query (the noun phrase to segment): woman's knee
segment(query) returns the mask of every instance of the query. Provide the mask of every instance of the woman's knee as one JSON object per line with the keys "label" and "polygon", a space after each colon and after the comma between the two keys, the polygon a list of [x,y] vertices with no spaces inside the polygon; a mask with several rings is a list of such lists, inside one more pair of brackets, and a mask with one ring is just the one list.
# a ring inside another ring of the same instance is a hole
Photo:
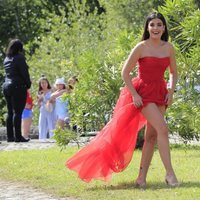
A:
{"label": "woman's knee", "polygon": [[169,130],[167,124],[163,124],[157,127],[157,132],[160,134],[168,135]]}
{"label": "woman's knee", "polygon": [[164,111],[162,111],[153,103],[149,103],[146,107],[142,109],[142,113],[147,120],[150,126],[148,127],[153,127],[157,133],[161,132],[164,133],[168,132],[167,124],[166,123],[164,119],[163,112]]}
{"label": "woman's knee", "polygon": [[147,133],[145,137],[145,142],[152,144],[155,144],[157,139],[157,135],[156,132],[153,132],[149,134]]}
{"label": "woman's knee", "polygon": [[150,123],[147,123],[146,129],[145,132],[145,141],[148,143],[155,144],[155,143],[157,139],[157,134],[156,130],[152,127]]}

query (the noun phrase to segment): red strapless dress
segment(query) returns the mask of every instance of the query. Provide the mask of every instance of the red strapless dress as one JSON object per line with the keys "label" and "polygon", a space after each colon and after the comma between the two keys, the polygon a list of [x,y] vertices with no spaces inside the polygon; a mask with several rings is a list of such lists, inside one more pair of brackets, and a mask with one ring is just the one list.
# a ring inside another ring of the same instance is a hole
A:
{"label": "red strapless dress", "polygon": [[[126,85],[121,91],[119,98],[114,109],[112,118],[102,130],[97,135],[93,140],[79,151],[66,162],[66,167],[77,172],[79,177],[85,182],[89,182],[93,179],[100,179],[106,181],[110,180],[113,172],[121,172],[127,167],[131,160],[136,143],[138,132],[147,122],[141,113],[141,109],[136,108],[133,104],[132,97]],[[133,85],[143,100],[144,106],[151,102],[153,102],[159,105],[165,105],[165,97],[167,93],[166,84],[164,77],[164,73],[170,62],[168,57],[161,58],[153,57],[146,57],[139,59],[138,76],[132,80]]]}

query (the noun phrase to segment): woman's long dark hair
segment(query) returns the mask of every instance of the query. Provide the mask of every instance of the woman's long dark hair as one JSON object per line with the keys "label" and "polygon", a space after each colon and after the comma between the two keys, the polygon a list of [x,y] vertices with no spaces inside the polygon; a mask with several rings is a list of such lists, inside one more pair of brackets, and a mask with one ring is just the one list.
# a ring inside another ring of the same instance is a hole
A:
{"label": "woman's long dark hair", "polygon": [[6,51],[6,56],[11,57],[16,55],[20,53],[21,52],[23,52],[23,43],[18,39],[14,39],[10,41]]}
{"label": "woman's long dark hair", "polygon": [[162,34],[161,39],[161,40],[166,41],[168,41],[169,35],[168,36],[168,31],[166,21],[164,17],[161,13],[155,12],[152,13],[148,16],[147,17],[144,27],[144,33],[143,31],[142,41],[145,40],[149,39],[150,35],[148,30],[148,26],[150,21],[157,18],[158,19],[160,19],[165,27],[164,33]]}
{"label": "woman's long dark hair", "polygon": [[38,93],[39,95],[42,90],[41,83],[42,80],[45,80],[46,81],[48,86],[46,87],[49,89],[51,89],[51,86],[47,78],[46,78],[43,74],[39,80],[39,82]]}

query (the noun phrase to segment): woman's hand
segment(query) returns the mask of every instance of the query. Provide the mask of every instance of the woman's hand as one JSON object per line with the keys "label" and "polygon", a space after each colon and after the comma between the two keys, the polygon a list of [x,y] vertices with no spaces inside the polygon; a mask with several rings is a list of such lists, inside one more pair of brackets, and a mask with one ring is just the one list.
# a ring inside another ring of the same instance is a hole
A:
{"label": "woman's hand", "polygon": [[43,102],[43,95],[41,94],[39,95],[38,93],[37,98],[37,103],[36,103],[40,108],[41,105],[42,100]]}
{"label": "woman's hand", "polygon": [[133,96],[133,104],[136,105],[134,106],[138,108],[142,106],[143,106],[143,104],[141,96],[137,94],[136,94],[134,95]]}
{"label": "woman's hand", "polygon": [[39,94],[38,93],[37,98],[39,102],[43,101],[44,95],[43,94]]}
{"label": "woman's hand", "polygon": [[39,107],[40,107],[43,100],[43,95],[37,95],[37,101],[36,105]]}
{"label": "woman's hand", "polygon": [[165,98],[165,101],[168,106],[171,106],[173,101],[173,93],[169,92],[168,93]]}
{"label": "woman's hand", "polygon": [[55,103],[56,99],[56,97],[55,96],[51,96],[49,100],[50,103]]}

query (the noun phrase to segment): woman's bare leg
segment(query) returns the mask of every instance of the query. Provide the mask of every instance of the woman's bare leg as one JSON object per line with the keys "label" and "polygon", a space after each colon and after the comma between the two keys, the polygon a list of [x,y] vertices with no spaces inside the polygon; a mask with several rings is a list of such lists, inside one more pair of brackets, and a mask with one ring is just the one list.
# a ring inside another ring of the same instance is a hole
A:
{"label": "woman's bare leg", "polygon": [[172,167],[171,160],[169,144],[168,135],[168,130],[167,125],[164,119],[163,115],[160,111],[160,110],[157,105],[153,103],[149,103],[147,106],[142,109],[142,113],[145,117],[149,123],[150,123],[157,133],[157,142],[160,155],[166,171],[167,176],[173,176],[175,181],[177,182],[177,180],[175,177],[174,171]]}
{"label": "woman's bare leg", "polygon": [[[147,122],[147,125],[146,125],[144,137],[145,137],[144,141],[144,145],[143,145],[141,161],[140,166],[139,174],[137,179],[136,182],[138,185],[147,183],[146,182],[146,178],[149,167],[154,153],[154,147],[156,143],[157,137],[157,133],[155,129],[153,128],[149,122]],[[159,109],[163,116],[164,116],[165,111],[165,107],[163,106],[161,107],[159,107]]]}
{"label": "woman's bare leg", "polygon": [[146,184],[146,178],[148,170],[149,167],[153,156],[155,143],[156,143],[157,134],[154,128],[148,123],[147,124],[145,130],[145,134],[144,145],[143,145],[141,161],[140,166],[139,173],[138,177],[136,181],[136,184],[145,186],[144,185]]}
{"label": "woman's bare leg", "polygon": [[28,119],[23,119],[22,122],[22,127],[21,125],[22,129],[22,136],[25,138],[29,138],[30,127],[31,127],[32,122],[32,118],[26,118]]}

